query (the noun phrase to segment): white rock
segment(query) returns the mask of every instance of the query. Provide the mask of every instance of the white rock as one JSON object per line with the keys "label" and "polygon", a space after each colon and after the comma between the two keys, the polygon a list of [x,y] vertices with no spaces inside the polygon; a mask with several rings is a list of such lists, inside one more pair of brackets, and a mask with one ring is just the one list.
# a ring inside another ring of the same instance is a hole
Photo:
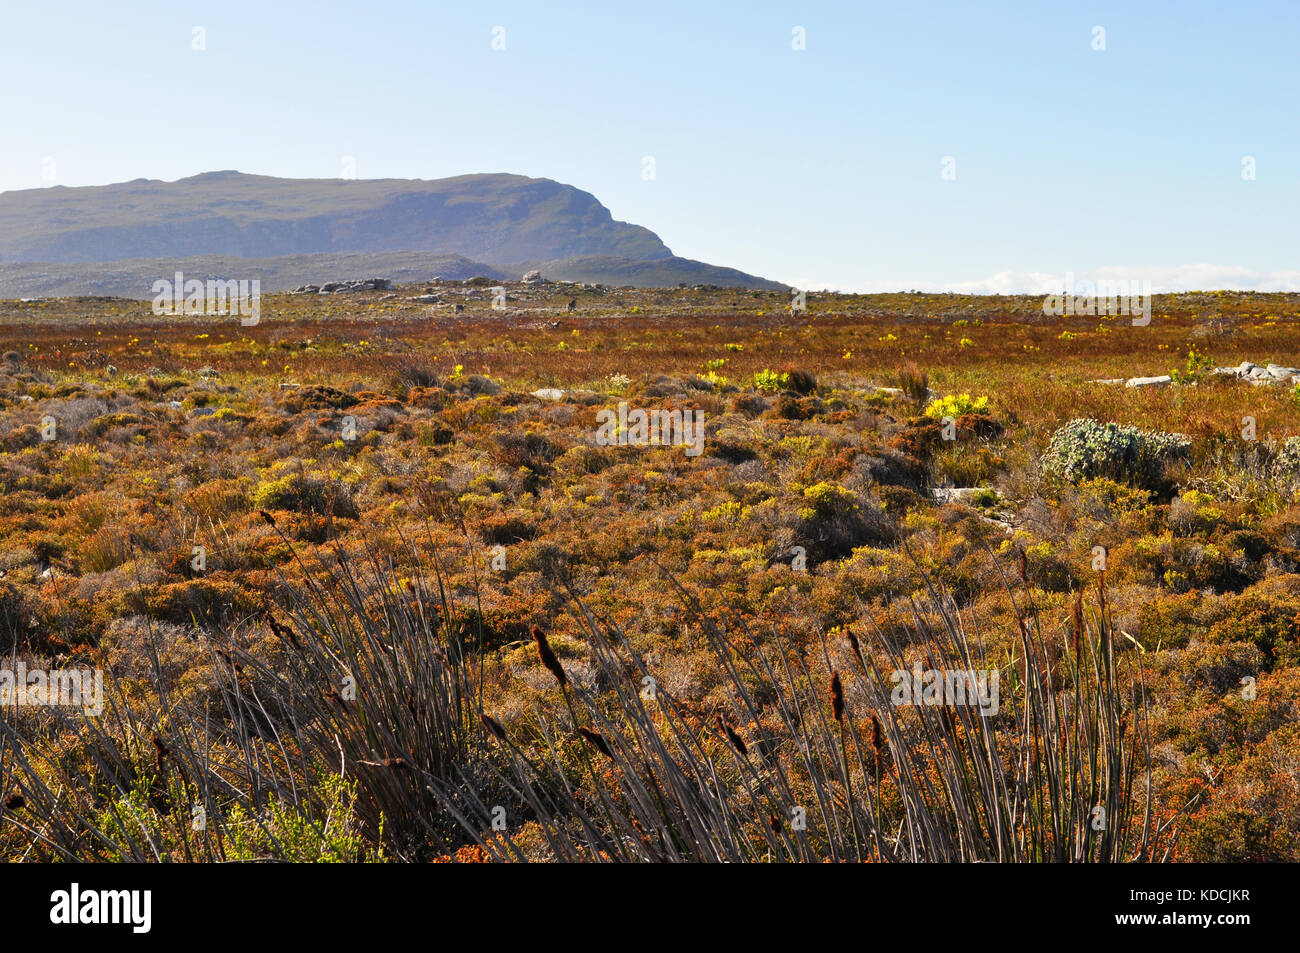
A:
{"label": "white rock", "polygon": [[1088,383],[1106,385],[1120,385],[1125,384],[1125,378],[1117,378],[1115,379],[1096,379],[1088,381]]}
{"label": "white rock", "polygon": [[989,494],[995,492],[988,488],[970,487],[934,487],[931,491],[931,495],[937,503],[971,503],[978,494]]}
{"label": "white rock", "polygon": [[1127,380],[1126,387],[1164,386],[1172,383],[1172,377],[1168,375],[1150,377],[1137,377]]}
{"label": "white rock", "polygon": [[558,401],[564,397],[564,391],[556,388],[542,388],[532,392],[532,396],[545,400]]}

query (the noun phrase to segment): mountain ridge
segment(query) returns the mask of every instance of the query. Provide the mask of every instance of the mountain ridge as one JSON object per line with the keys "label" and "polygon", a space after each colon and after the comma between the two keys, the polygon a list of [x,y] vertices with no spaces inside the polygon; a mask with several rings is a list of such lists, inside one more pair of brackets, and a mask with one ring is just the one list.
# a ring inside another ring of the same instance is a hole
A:
{"label": "mountain ridge", "polygon": [[[170,274],[177,265],[200,272],[231,272],[263,278],[265,289],[394,271],[393,280],[425,280],[419,269],[453,259],[469,263],[442,267],[505,279],[538,267],[551,279],[662,287],[690,283],[780,289],[785,285],[737,270],[677,257],[654,231],[616,219],[593,194],[562,182],[507,173],[475,173],[436,179],[314,179],[282,178],[223,169],[172,180],[141,178],[99,186],[60,186],[0,193],[0,295],[101,294],[143,295],[138,286],[152,274]],[[361,268],[361,274],[335,273],[338,268]]]}
{"label": "mountain ridge", "polygon": [[211,257],[257,260],[330,256],[417,253],[439,257],[460,257],[509,272],[521,263],[556,267],[573,280],[594,280],[597,272],[661,286],[686,281],[772,289],[785,286],[738,270],[678,258],[652,230],[616,219],[593,194],[555,180],[504,173],[478,173],[439,179],[291,179],[219,169],[172,181],[140,179],[100,186],[54,187],[0,193],[0,281],[0,293],[23,293],[31,288],[15,284],[19,265],[50,268],[64,284],[74,283],[78,264],[103,279],[112,262],[159,262]]}

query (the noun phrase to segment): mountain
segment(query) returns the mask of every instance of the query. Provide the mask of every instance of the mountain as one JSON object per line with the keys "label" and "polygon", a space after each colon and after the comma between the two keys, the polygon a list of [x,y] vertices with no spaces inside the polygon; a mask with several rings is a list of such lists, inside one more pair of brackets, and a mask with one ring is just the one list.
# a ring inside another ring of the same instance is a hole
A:
{"label": "mountain", "polygon": [[[0,295],[42,294],[41,285],[104,294],[104,283],[132,285],[136,276],[170,274],[176,260],[192,262],[194,270],[230,274],[246,260],[257,260],[253,271],[240,273],[277,283],[291,272],[296,283],[360,276],[330,270],[363,265],[366,276],[399,267],[423,267],[409,253],[421,253],[435,270],[412,281],[438,274],[438,260],[457,258],[492,267],[475,273],[517,277],[530,267],[541,267],[546,277],[648,286],[704,283],[774,289],[785,286],[741,272],[676,257],[653,231],[618,221],[592,194],[552,180],[505,174],[468,175],[436,180],[286,179],[227,171],[206,173],[170,182],[141,179],[107,186],[57,187],[0,193]],[[148,287],[132,296],[148,297]]]}

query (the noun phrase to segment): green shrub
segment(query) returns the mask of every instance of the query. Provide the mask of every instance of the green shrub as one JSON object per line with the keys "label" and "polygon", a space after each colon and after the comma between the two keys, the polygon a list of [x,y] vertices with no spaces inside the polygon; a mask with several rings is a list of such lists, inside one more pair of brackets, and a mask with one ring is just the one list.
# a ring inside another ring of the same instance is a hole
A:
{"label": "green shrub", "polygon": [[935,419],[950,417],[954,419],[969,413],[983,413],[988,407],[988,398],[983,396],[975,398],[967,393],[949,395],[932,401],[926,408],[924,412],[925,416]]}
{"label": "green shrub", "polygon": [[754,374],[753,381],[756,388],[762,391],[773,393],[785,389],[789,382],[789,375],[767,369]]}
{"label": "green shrub", "polygon": [[264,483],[257,489],[254,499],[254,506],[259,509],[274,510],[278,509],[306,513],[344,517],[355,517],[357,513],[350,492],[345,485],[329,482],[315,474],[291,473],[276,480]]}
{"label": "green shrub", "polygon": [[1045,472],[1073,482],[1102,477],[1147,488],[1156,488],[1164,481],[1166,465],[1173,461],[1190,458],[1190,438],[1184,435],[1155,431],[1143,431],[1133,426],[1076,418],[1055,432],[1041,461]]}
{"label": "green shrub", "polygon": [[262,817],[255,816],[240,805],[232,810],[225,829],[228,833],[227,859],[233,861],[259,861],[271,859],[296,863],[323,863],[380,862],[384,860],[382,847],[376,849],[366,846],[355,810],[358,782],[331,774],[321,781],[315,792],[321,803],[318,809],[271,798]]}

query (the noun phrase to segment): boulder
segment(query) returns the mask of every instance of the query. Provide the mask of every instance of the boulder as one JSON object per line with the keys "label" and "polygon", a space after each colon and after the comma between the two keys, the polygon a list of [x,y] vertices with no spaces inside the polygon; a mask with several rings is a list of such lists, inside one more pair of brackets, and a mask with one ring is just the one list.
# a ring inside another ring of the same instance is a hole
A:
{"label": "boulder", "polygon": [[1150,377],[1137,377],[1128,379],[1125,386],[1131,388],[1153,386],[1164,386],[1172,383],[1172,377],[1168,375],[1162,375]]}
{"label": "boulder", "polygon": [[329,281],[318,285],[312,284],[304,285],[292,290],[290,294],[329,294],[343,292],[370,291],[392,291],[391,280],[387,278],[373,277],[374,278],[354,279],[339,281]]}
{"label": "boulder", "polygon": [[978,494],[989,495],[992,491],[987,489],[970,487],[935,487],[931,489],[932,498],[939,504],[958,503],[968,505],[972,504],[976,499]]}

